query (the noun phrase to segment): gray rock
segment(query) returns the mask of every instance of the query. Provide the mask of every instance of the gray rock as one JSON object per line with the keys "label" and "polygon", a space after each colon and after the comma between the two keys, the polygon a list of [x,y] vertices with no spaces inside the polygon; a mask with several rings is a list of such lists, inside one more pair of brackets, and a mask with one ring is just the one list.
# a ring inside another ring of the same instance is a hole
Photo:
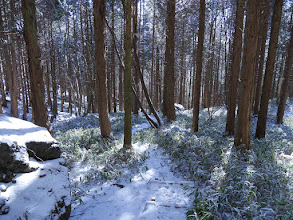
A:
{"label": "gray rock", "polygon": [[[5,192],[7,188],[4,184],[0,184],[0,192]],[[1,200],[0,203],[1,204]],[[1,206],[2,205],[0,205],[0,206]]]}
{"label": "gray rock", "polygon": [[60,200],[56,203],[55,208],[52,212],[51,217],[51,219],[55,219],[53,218],[58,217],[59,220],[65,220],[69,219],[71,211],[71,204],[66,204],[65,199],[65,197],[62,197],[61,200]]}
{"label": "gray rock", "polygon": [[30,122],[26,121],[16,118],[0,115],[0,143],[5,143],[11,146],[14,144],[18,146],[23,146],[27,148],[29,155],[33,157],[38,160],[47,160],[59,158],[61,154],[61,150],[57,144],[57,142],[51,135],[47,129],[36,125]]}
{"label": "gray rock", "polygon": [[[59,159],[44,161],[37,161],[30,157],[31,161],[41,169],[15,176],[16,184],[10,184],[6,191],[0,193],[0,220],[23,219],[36,219],[65,220],[69,219],[71,208],[71,199],[70,186],[68,172],[68,168],[62,165],[64,161],[63,159]],[[27,181],[32,180],[34,181]]]}
{"label": "gray rock", "polygon": [[59,146],[55,143],[57,142],[30,142],[25,144],[28,150],[29,156],[33,157],[38,160],[48,160],[60,158],[61,154],[61,150]]}
{"label": "gray rock", "polygon": [[13,172],[9,171],[3,171],[5,172],[0,172],[0,182],[8,183],[8,182],[12,181],[12,180],[15,176]]}
{"label": "gray rock", "polygon": [[2,198],[0,198],[0,215],[4,215],[9,213],[10,207],[6,205],[6,199]]}
{"label": "gray rock", "polygon": [[8,206],[4,206],[1,208],[0,215],[5,215],[9,213],[10,209],[10,207]]}
{"label": "gray rock", "polygon": [[2,208],[5,204],[5,199],[4,198],[0,198],[0,209],[2,209]]}
{"label": "gray rock", "polygon": [[13,179],[14,175],[13,173],[23,173],[30,172],[31,170],[29,166],[29,156],[27,152],[27,150],[25,146],[19,146],[15,144],[14,143],[11,147],[6,143],[0,143],[0,153],[1,151],[0,158],[0,182],[9,182]]}

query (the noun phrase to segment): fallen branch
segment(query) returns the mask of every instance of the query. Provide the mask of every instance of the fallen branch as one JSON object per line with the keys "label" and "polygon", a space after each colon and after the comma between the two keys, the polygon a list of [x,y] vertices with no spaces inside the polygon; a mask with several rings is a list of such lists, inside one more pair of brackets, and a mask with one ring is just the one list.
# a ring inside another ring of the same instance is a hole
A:
{"label": "fallen branch", "polygon": [[[151,111],[154,115],[158,123],[154,123],[157,124],[156,128],[159,128],[161,125],[161,121],[156,110],[155,110],[148,94],[148,92],[144,82],[143,75],[140,68],[140,65],[137,53],[137,51],[134,51],[134,55],[140,80],[142,85],[142,88],[146,98]],[[105,20],[106,24],[111,34],[114,41],[114,47],[118,58],[121,66],[125,71],[125,66],[123,62],[120,54],[117,47],[116,42],[116,37],[114,32],[110,26],[106,18]],[[139,103],[140,101],[137,95],[136,96],[136,97]],[[146,119],[149,121],[150,120],[150,116]],[[143,109],[141,104],[140,102],[139,106],[140,104],[141,109]],[[147,113],[145,112],[144,114],[146,115]],[[132,89],[132,91],[136,91],[134,90]],[[143,111],[145,110],[141,110]],[[153,121],[152,119],[151,121]]]}
{"label": "fallen branch", "polygon": [[158,124],[156,123],[152,120],[144,109],[139,99],[135,89],[133,85],[132,86],[132,91],[141,109],[141,110],[150,124],[153,128],[159,128]]}

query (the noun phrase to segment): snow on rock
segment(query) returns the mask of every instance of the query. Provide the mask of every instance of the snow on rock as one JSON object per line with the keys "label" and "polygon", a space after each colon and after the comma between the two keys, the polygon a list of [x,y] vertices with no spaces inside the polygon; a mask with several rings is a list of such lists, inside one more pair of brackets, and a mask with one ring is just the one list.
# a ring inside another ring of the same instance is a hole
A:
{"label": "snow on rock", "polygon": [[[30,122],[24,121],[16,118],[0,115],[0,209],[0,219],[6,220],[17,219],[68,219],[71,211],[71,203],[68,172],[68,168],[62,165],[65,162],[59,158],[61,153],[60,149],[56,141],[45,128],[37,126]],[[28,156],[33,156],[41,162],[39,162]],[[49,161],[43,161],[50,159]]]}
{"label": "snow on rock", "polygon": [[59,158],[61,153],[60,149],[56,141],[45,128],[36,125],[30,122],[26,121],[16,118],[3,115],[0,115],[0,143],[5,143],[10,146],[15,145],[20,146],[24,146],[29,149],[28,151],[29,155],[34,157],[38,159],[46,160]]}
{"label": "snow on rock", "polygon": [[40,162],[32,158],[31,157],[29,163],[31,167],[35,168],[35,171],[29,173],[17,174],[13,182],[7,183],[0,183],[0,220],[25,219],[68,219],[71,211],[69,182],[68,175],[68,171],[67,167],[63,166],[64,162],[63,159],[58,159]]}
{"label": "snow on rock", "polygon": [[180,111],[181,111],[185,110],[183,106],[183,105],[176,103],[174,104],[175,110]]}
{"label": "snow on rock", "polygon": [[21,173],[30,172],[31,170],[29,166],[29,158],[26,147],[14,145],[10,146],[8,144],[4,143],[0,143],[0,153],[1,151],[0,158],[0,182],[9,182],[13,179],[14,175],[14,173]]}

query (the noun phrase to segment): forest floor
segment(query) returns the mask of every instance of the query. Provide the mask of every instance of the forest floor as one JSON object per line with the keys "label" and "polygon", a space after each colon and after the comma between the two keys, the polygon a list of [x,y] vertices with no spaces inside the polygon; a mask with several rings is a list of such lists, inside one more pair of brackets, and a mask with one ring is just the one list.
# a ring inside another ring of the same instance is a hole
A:
{"label": "forest floor", "polygon": [[[186,213],[192,206],[192,196],[194,182],[188,180],[182,176],[174,173],[172,170],[172,162],[162,149],[153,144],[137,141],[140,132],[150,129],[143,116],[133,116],[133,127],[132,131],[134,140],[131,150],[123,150],[122,145],[123,117],[123,113],[113,113],[110,117],[114,133],[113,138],[109,140],[100,139],[99,134],[98,115],[92,114],[82,117],[71,118],[65,113],[59,115],[54,125],[54,130],[57,130],[57,139],[65,149],[65,156],[71,166],[70,178],[72,182],[74,199],[73,208],[70,219],[122,219],[126,220],[135,219],[186,219]],[[70,146],[66,143],[71,142]]]}
{"label": "forest floor", "polygon": [[99,123],[97,114],[73,117],[65,113],[60,114],[53,124],[56,138],[64,150],[64,156],[70,168],[70,177],[72,186],[73,204],[71,219],[187,219],[195,219],[207,217],[212,217],[220,219],[273,219],[277,218],[290,219],[293,215],[293,101],[287,104],[284,121],[282,125],[275,124],[276,106],[272,103],[269,108],[266,139],[260,140],[254,139],[254,135],[257,118],[253,116],[251,139],[253,151],[238,151],[233,146],[233,137],[224,136],[226,113],[225,107],[203,109],[200,113],[199,132],[195,133],[191,132],[192,120],[192,110],[177,111],[177,120],[170,124],[166,122],[160,130],[150,128],[142,115],[133,115],[133,149],[128,151],[123,150],[123,113],[111,113],[110,118],[113,131],[113,138],[106,140],[100,137]]}
{"label": "forest floor", "polygon": [[[225,136],[226,108],[220,107],[200,110],[199,132],[195,133],[191,132],[192,120],[192,110],[176,111],[177,119],[174,123],[165,123],[161,129],[151,129],[143,115],[132,115],[133,130],[133,148],[129,150],[123,150],[123,113],[109,113],[113,132],[113,137],[109,139],[101,139],[98,114],[89,114],[85,116],[74,116],[64,112],[59,114],[52,124],[55,137],[63,150],[63,156],[70,171],[69,175],[71,184],[72,198],[72,208],[71,219],[179,219],[203,219],[209,217],[219,219],[292,219],[293,215],[293,100],[287,103],[283,125],[275,124],[277,106],[271,101],[268,114],[266,138],[261,140],[254,138],[257,117],[253,116],[251,133],[252,151],[238,151],[233,146],[233,137]],[[4,109],[7,114],[9,109]]]}

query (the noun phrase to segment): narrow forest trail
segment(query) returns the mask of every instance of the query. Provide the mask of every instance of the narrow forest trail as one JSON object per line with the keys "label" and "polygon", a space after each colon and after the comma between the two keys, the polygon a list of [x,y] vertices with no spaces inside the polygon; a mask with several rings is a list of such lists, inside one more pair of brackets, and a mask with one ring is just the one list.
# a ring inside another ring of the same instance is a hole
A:
{"label": "narrow forest trail", "polygon": [[146,219],[175,219],[177,220],[186,219],[186,212],[192,203],[192,199],[187,195],[192,193],[192,187],[193,183],[175,175],[171,170],[172,163],[167,156],[163,154],[163,150],[152,145],[133,144],[133,148],[140,153],[146,152],[147,158],[140,166],[140,172],[132,175],[132,179],[120,179],[114,183],[93,186],[84,197],[81,198],[83,202],[72,209],[70,220],[76,219],[119,220]]}

